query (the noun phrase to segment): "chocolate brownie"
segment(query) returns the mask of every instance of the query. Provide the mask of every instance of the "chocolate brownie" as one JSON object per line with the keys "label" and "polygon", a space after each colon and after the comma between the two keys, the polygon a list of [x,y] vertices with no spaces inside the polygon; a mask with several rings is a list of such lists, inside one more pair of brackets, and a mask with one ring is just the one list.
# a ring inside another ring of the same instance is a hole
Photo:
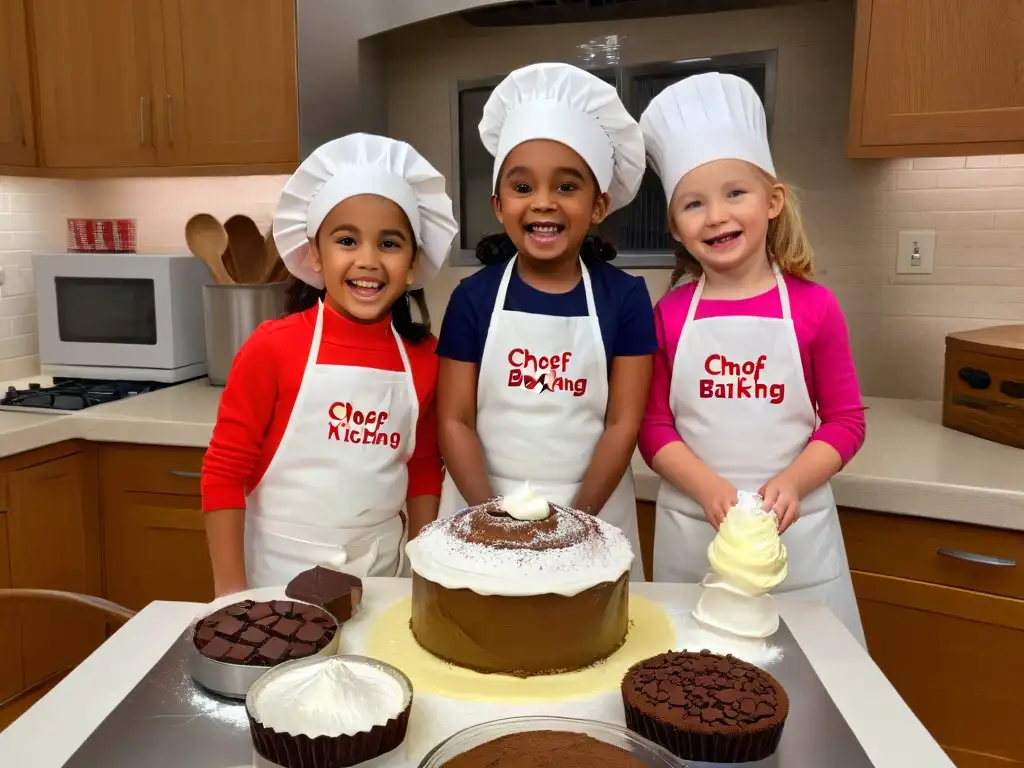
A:
{"label": "chocolate brownie", "polygon": [[442,768],[646,768],[646,763],[626,750],[580,733],[548,730],[537,730],[510,734],[477,746],[447,761]]}
{"label": "chocolate brownie", "polygon": [[297,600],[323,607],[340,621],[344,622],[350,618],[361,600],[362,592],[362,582],[358,577],[320,566],[299,573],[286,587],[286,595]]}
{"label": "chocolate brownie", "polygon": [[330,643],[337,631],[337,625],[329,613],[314,605],[289,601],[257,602],[246,600],[222,608],[202,619],[195,627],[193,642],[202,655],[216,661],[254,666],[272,666],[286,660],[310,656],[320,651]]}
{"label": "chocolate brownie", "polygon": [[627,726],[636,733],[666,748],[684,760],[735,763],[765,759],[777,750],[789,708],[788,696],[779,683],[765,671],[730,655],[722,656],[705,651],[699,652],[668,652],[637,663],[627,671],[621,686]]}

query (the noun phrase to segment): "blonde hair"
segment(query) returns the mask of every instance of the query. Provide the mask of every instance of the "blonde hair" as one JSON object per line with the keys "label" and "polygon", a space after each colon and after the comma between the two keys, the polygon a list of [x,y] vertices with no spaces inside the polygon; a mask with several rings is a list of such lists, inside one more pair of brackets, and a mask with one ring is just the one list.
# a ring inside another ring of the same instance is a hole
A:
{"label": "blonde hair", "polygon": [[[813,257],[812,249],[804,228],[797,198],[792,187],[782,183],[785,195],[785,200],[779,215],[769,220],[766,237],[766,249],[769,260],[778,266],[783,273],[799,277],[808,277],[814,274]],[[676,265],[671,277],[670,285],[675,286],[685,275],[697,280],[704,272],[697,259],[689,253],[680,242],[675,249]],[[772,184],[782,184],[776,180],[765,174],[768,181]]]}

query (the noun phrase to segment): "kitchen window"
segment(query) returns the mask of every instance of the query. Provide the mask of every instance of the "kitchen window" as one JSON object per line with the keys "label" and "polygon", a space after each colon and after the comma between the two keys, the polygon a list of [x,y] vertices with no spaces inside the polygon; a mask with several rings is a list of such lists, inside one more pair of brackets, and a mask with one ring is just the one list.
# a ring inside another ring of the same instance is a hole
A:
{"label": "kitchen window", "polygon": [[[492,89],[505,77],[501,75],[486,80],[456,81],[452,98],[452,123],[455,127],[452,186],[457,218],[460,224],[459,247],[452,252],[451,263],[463,266],[477,266],[474,249],[481,237],[501,231],[490,204],[493,159],[480,142],[477,126]],[[765,105],[770,135],[772,120],[776,58],[776,51],[760,51],[627,67],[590,69],[593,74],[616,87],[629,112],[637,119],[655,96],[671,84],[692,75],[714,71],[735,74],[751,83]],[[673,242],[670,235],[662,186],[656,174],[648,168],[637,196],[629,206],[612,214],[596,230],[596,234],[615,245],[619,254],[614,263],[623,268],[674,267]]]}

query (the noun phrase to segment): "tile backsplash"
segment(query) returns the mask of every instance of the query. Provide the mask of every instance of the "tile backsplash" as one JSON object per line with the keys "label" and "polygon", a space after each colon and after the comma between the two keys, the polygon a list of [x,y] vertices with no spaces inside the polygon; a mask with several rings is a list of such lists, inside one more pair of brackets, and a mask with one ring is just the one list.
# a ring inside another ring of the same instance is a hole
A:
{"label": "tile backsplash", "polygon": [[[848,160],[845,155],[853,24],[852,4],[843,0],[711,15],[546,27],[481,29],[449,17],[394,32],[387,37],[389,128],[394,137],[410,141],[446,174],[452,167],[451,85],[454,80],[489,77],[537,60],[559,60],[583,64],[595,41],[617,40],[617,55],[627,64],[768,49],[779,50],[773,133],[773,155],[781,177],[798,188],[823,281],[837,293],[846,314],[863,389],[867,396],[938,399],[941,395],[944,337],[949,331],[1024,321],[1024,156],[900,159],[888,161]],[[30,252],[64,246],[66,217],[128,217],[137,219],[140,252],[184,251],[184,221],[203,210],[223,219],[234,213],[249,213],[262,228],[268,225],[285,177],[261,177],[59,181],[0,177],[0,262],[7,282],[0,288],[0,381],[35,374],[38,365]],[[934,229],[937,233],[934,274],[919,276],[895,275],[897,232],[907,229]],[[471,269],[446,267],[427,290],[436,328],[451,290]],[[643,270],[654,301],[668,288],[668,270]]]}

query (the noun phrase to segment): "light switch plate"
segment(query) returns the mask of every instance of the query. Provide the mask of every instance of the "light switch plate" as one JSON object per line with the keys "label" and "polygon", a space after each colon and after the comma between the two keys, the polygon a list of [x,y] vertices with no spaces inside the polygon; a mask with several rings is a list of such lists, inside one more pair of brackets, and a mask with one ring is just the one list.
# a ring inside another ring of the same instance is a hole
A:
{"label": "light switch plate", "polygon": [[935,230],[915,230],[913,231],[899,231],[898,238],[896,264],[896,274],[930,274],[934,271]]}

